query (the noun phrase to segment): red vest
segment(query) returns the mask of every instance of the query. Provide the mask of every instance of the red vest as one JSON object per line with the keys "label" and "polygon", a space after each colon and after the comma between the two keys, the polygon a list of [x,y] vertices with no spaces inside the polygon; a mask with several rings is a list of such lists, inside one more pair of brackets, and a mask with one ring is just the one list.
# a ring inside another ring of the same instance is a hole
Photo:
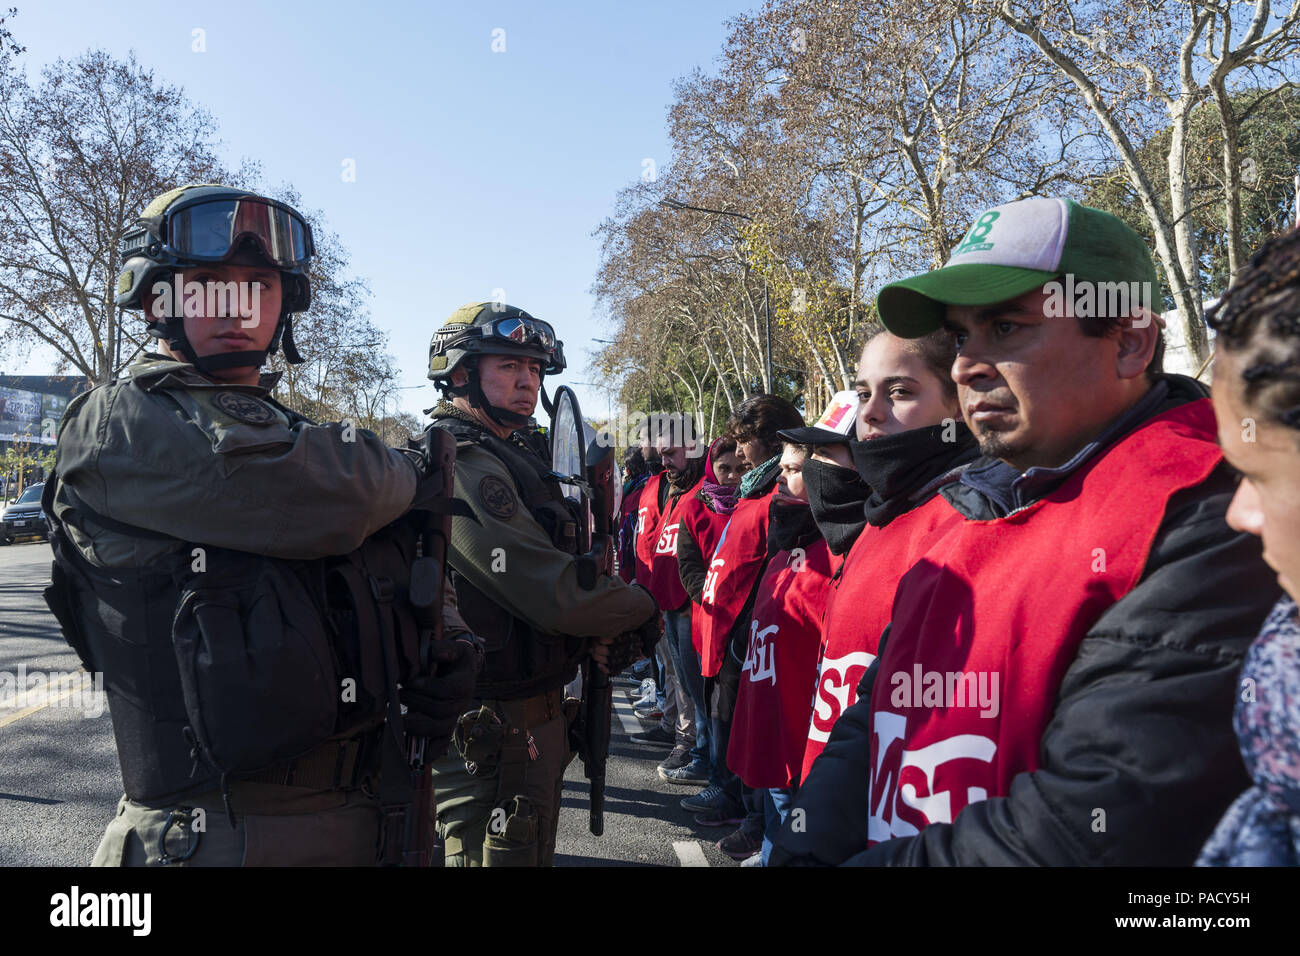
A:
{"label": "red vest", "polygon": [[[701,555],[707,560],[712,556],[730,515],[713,512],[693,491],[689,496],[684,496],[678,514],[680,524],[679,533],[688,532],[696,544]],[[691,617],[692,641],[697,657],[700,652],[703,615],[699,604],[694,604]]]}
{"label": "red vest", "polygon": [[811,718],[802,763],[802,777],[806,777],[825,746],[836,719],[857,700],[857,684],[876,656],[881,635],[889,622],[896,587],[938,524],[961,519],[952,509],[928,509],[923,506],[898,516],[885,527],[865,526],[829,584]]}
{"label": "red vest", "polygon": [[[869,822],[870,842],[914,834],[930,823],[950,823],[971,802],[1008,794],[1014,776],[1038,769],[1042,735],[1053,715],[1060,684],[1089,628],[1138,583],[1171,496],[1204,481],[1221,459],[1210,400],[1198,400],[1155,417],[1083,465],[1049,496],[1010,516],[990,521],[962,520],[948,525],[899,584],[893,607],[893,624],[872,692]],[[939,497],[922,508],[953,511],[947,501]]]}
{"label": "red vest", "polygon": [[637,506],[637,516],[635,551],[636,558],[635,581],[646,587],[650,579],[650,568],[658,535],[659,525],[662,517],[658,499],[660,484],[667,478],[662,474],[650,477],[643,487]]}
{"label": "red vest", "polygon": [[728,766],[750,787],[785,788],[799,780],[813,687],[816,679],[818,651],[832,561],[826,541],[820,540],[797,552],[783,550],[772,557],[759,584],[752,617],[750,635],[734,713],[727,759]]}
{"label": "red vest", "polygon": [[714,678],[720,670],[726,648],[728,634],[748,599],[766,554],[766,540],[771,499],[775,486],[771,492],[758,498],[740,500],[723,530],[710,562],[701,602],[700,655],[702,676]]}
{"label": "red vest", "polygon": [[677,562],[677,539],[683,506],[692,499],[702,483],[703,479],[673,501],[671,496],[665,501],[666,507],[659,523],[650,562],[649,577],[646,586],[662,609],[668,611],[678,610],[687,603],[688,597],[682,584]]}

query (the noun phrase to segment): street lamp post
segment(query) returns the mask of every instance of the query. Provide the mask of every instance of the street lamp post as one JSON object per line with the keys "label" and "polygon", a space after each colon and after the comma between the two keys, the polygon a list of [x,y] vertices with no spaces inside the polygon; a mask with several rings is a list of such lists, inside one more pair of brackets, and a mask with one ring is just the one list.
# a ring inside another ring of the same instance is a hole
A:
{"label": "street lamp post", "polygon": [[[772,371],[770,323],[770,308],[767,276],[764,272],[763,282],[764,286],[765,354],[764,358],[766,381],[768,392],[774,392],[774,386]],[[742,219],[753,223],[753,217],[742,213],[719,210],[685,204],[673,199],[662,199],[658,204],[666,208],[676,211],[689,210]]]}

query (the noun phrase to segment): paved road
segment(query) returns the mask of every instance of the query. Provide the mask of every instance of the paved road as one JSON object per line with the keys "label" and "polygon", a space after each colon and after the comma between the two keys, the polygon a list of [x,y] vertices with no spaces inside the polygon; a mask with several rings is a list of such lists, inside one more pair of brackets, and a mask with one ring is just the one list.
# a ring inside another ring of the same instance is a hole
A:
{"label": "paved road", "polygon": [[[14,700],[9,690],[20,671],[70,675],[80,667],[43,602],[41,590],[49,582],[50,548],[42,541],[0,547],[0,865],[87,865],[119,797],[121,785],[108,712],[97,708],[98,699],[73,691],[71,676],[60,687],[61,698],[40,707],[43,698]],[[619,680],[615,688],[616,709],[606,787],[606,824],[604,837],[594,838],[587,830],[588,785],[578,760],[571,765],[566,778],[556,862],[560,866],[621,865],[737,865],[712,845],[727,831],[700,830],[677,804],[681,797],[696,791],[660,782],[654,768],[666,750],[633,743],[626,734],[640,728],[627,703],[628,681]]]}

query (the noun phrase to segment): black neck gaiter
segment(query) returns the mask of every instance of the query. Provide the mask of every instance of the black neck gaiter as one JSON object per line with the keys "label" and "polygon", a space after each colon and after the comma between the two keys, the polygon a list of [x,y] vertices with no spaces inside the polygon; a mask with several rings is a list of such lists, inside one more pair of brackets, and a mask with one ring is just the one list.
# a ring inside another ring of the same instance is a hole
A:
{"label": "black neck gaiter", "polygon": [[847,553],[866,524],[864,505],[872,490],[855,469],[815,460],[809,458],[803,464],[802,475],[812,513],[832,553],[837,555]]}
{"label": "black neck gaiter", "polygon": [[851,442],[850,447],[857,470],[871,489],[865,508],[866,521],[874,526],[883,526],[912,507],[911,495],[958,465],[973,460],[979,454],[977,441],[964,422],[957,421],[909,430],[864,442]]}

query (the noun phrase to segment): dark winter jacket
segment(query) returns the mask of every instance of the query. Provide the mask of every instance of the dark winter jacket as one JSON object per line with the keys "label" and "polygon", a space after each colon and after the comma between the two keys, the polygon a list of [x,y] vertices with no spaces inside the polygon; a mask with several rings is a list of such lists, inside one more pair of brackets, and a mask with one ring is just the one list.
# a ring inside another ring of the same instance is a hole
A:
{"label": "dark winter jacket", "polygon": [[[776,839],[771,865],[1190,865],[1222,813],[1248,783],[1230,722],[1242,658],[1280,592],[1263,559],[1258,538],[1231,530],[1223,520],[1237,483],[1231,469],[1222,463],[1205,482],[1172,498],[1137,586],[1105,612],[1087,634],[1061,684],[1054,714],[1043,736],[1040,768],[1015,777],[1008,794],[969,804],[952,823],[927,825],[919,834],[867,846],[871,694],[878,668],[874,663],[860,683],[858,700],[835,724],[826,747],[801,786],[796,804],[799,833],[788,822]],[[1047,495],[1090,457],[1087,449],[1060,469],[1036,469],[1012,482],[993,460],[978,459],[961,479],[940,491],[969,520],[990,520]],[[1164,376],[1160,385],[1093,444],[1092,455],[1155,415],[1205,395],[1204,387],[1184,376]]]}

